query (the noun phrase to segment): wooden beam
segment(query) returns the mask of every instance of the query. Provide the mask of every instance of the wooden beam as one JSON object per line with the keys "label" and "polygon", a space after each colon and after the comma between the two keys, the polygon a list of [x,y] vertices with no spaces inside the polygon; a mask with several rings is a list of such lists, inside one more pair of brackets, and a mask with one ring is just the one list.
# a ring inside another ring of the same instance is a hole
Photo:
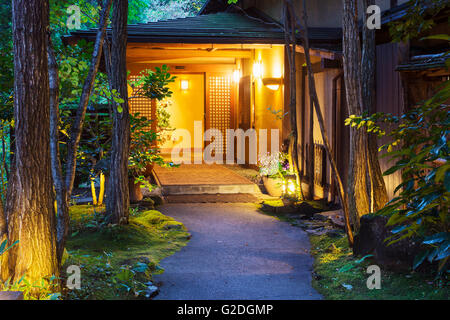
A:
{"label": "wooden beam", "polygon": [[185,49],[234,49],[240,50],[257,49],[270,49],[281,45],[276,44],[218,44],[210,43],[204,44],[174,43],[128,43],[128,49],[140,48],[151,49],[153,48],[158,49],[172,49],[176,50]]}
{"label": "wooden beam", "polygon": [[[332,60],[336,60],[340,58],[341,56],[341,54],[335,53],[335,52],[317,49],[310,49],[310,55],[317,56],[328,59]],[[304,48],[301,46],[297,46],[296,48],[296,52],[305,54]]]}
{"label": "wooden beam", "polygon": [[[197,73],[213,72],[224,73],[224,72],[231,73],[238,67],[234,64],[166,64],[169,68],[169,73],[174,74],[182,74],[186,73],[190,74]],[[128,63],[127,68],[132,73],[129,75],[135,75],[146,69],[150,69],[154,70],[156,66],[157,67],[161,67],[161,64],[134,63]]]}
{"label": "wooden beam", "polygon": [[332,60],[324,58],[322,58],[321,61],[321,65],[323,69],[342,69],[342,64],[341,60]]}
{"label": "wooden beam", "polygon": [[144,49],[140,48],[138,49],[129,49],[127,52],[127,59],[135,61],[141,59],[151,60],[155,58],[159,60],[170,59],[178,59],[183,58],[202,57],[206,58],[215,57],[245,58],[251,58],[252,54],[250,50],[217,50],[213,51],[201,50],[192,50],[188,49],[184,50],[158,49]]}

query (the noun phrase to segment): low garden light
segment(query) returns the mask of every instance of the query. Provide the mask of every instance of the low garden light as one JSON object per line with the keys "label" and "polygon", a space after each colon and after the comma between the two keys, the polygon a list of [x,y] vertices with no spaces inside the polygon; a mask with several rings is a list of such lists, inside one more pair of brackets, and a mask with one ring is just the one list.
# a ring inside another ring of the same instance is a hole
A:
{"label": "low garden light", "polygon": [[290,179],[286,181],[287,188],[286,193],[290,195],[295,195],[297,190],[296,183],[292,180]]}
{"label": "low garden light", "polygon": [[282,193],[285,195],[292,196],[296,195],[297,191],[296,183],[294,180],[290,179],[285,179],[283,182],[282,189]]}

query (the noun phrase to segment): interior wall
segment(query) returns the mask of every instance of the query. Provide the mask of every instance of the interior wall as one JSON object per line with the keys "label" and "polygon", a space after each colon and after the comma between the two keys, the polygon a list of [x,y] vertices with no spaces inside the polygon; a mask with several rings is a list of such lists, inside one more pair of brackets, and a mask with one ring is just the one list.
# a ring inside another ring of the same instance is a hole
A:
{"label": "interior wall", "polygon": [[[171,114],[170,121],[171,128],[180,129],[185,129],[191,134],[191,141],[180,139],[176,141],[168,140],[161,147],[163,153],[170,152],[173,147],[192,148],[194,147],[194,121],[199,121],[204,122],[205,98],[205,91],[204,74],[175,74],[176,78],[175,82],[170,84],[169,87],[173,94],[171,98],[172,104],[167,107],[167,111]],[[189,89],[185,90],[181,90],[181,80],[188,80],[189,84]]]}
{"label": "interior wall", "polygon": [[254,80],[254,86],[255,90],[254,99],[255,113],[254,117],[256,130],[263,129],[268,129],[268,152],[271,147],[270,129],[279,129],[279,143],[281,148],[282,130],[282,120],[277,118],[269,109],[276,111],[280,110],[280,117],[283,113],[284,107],[284,86],[280,85],[279,89],[275,91],[270,89],[263,84],[262,78],[284,78],[284,46],[276,46],[270,49],[259,49],[255,50],[255,54],[254,61],[261,61],[263,66],[262,77]]}

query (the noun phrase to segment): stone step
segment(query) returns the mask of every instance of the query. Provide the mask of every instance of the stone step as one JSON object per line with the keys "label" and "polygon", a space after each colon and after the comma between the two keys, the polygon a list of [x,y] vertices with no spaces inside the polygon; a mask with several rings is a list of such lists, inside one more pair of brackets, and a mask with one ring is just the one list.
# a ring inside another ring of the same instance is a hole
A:
{"label": "stone step", "polygon": [[206,194],[241,194],[239,193],[248,194],[260,194],[261,192],[257,185],[253,184],[246,184],[224,185],[215,185],[198,184],[194,185],[162,185],[162,192],[164,196],[171,195],[186,195],[193,194],[191,195]]}

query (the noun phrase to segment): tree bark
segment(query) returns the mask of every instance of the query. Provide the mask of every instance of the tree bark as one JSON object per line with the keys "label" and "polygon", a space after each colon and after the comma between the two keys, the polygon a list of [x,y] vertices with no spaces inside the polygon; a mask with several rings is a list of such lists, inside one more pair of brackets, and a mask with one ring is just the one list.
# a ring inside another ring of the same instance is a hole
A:
{"label": "tree bark", "polygon": [[[376,79],[376,54],[375,29],[370,30],[364,24],[362,35],[363,35],[362,48],[362,59],[361,63],[362,69],[362,93],[365,104],[365,110],[368,114],[372,114],[376,112],[376,91],[375,93]],[[368,132],[367,142],[368,146],[368,176],[370,183],[370,211],[375,212],[381,209],[386,203],[388,199],[386,188],[379,162],[378,151],[377,136]],[[374,0],[363,0],[363,21],[367,21],[367,7],[376,3]]]}
{"label": "tree bark", "polygon": [[[15,146],[15,163],[16,169],[11,177],[6,206],[7,223],[8,227],[7,232],[9,244],[20,241],[6,253],[7,257],[2,263],[2,275],[3,279],[11,277],[14,282],[24,275],[33,284],[40,284],[41,279],[52,276],[59,276],[56,248],[55,223],[55,213],[53,207],[50,146],[49,83],[47,57],[47,37],[46,33],[49,23],[49,1],[25,0],[14,0],[12,7],[13,37],[14,49],[14,92]],[[33,291],[39,291],[38,287]]]}
{"label": "tree bark", "polygon": [[68,199],[70,198],[72,193],[76,170],[76,156],[79,143],[81,136],[84,121],[87,107],[91,93],[93,89],[96,76],[101,57],[102,49],[104,41],[109,14],[111,6],[112,0],[105,0],[99,23],[99,31],[98,29],[89,71],[83,87],[82,93],[74,122],[72,126],[69,143],[67,147],[66,174],[65,180]]}
{"label": "tree bark", "polygon": [[309,146],[307,155],[308,159],[308,170],[309,184],[308,189],[309,199],[312,200],[314,199],[314,169],[315,165],[314,148],[314,104],[312,99],[310,97],[309,120]]}
{"label": "tree bark", "polygon": [[120,105],[122,110],[118,110],[118,105],[113,108],[113,122],[112,143],[110,173],[106,203],[106,208],[109,222],[115,224],[128,224],[129,206],[128,161],[130,144],[130,125],[128,99],[126,59],[127,31],[128,1],[124,0],[114,0],[112,24],[111,68],[111,74],[109,74],[113,88],[117,90],[124,102]]}
{"label": "tree bark", "polygon": [[[364,110],[362,99],[362,83],[360,63],[361,59],[360,40],[357,21],[356,8],[356,0],[343,0],[343,64],[347,103],[349,115],[362,115]],[[369,199],[367,189],[366,167],[367,163],[367,134],[365,130],[359,130],[353,127],[350,130],[350,156],[348,186],[348,192],[349,208],[355,229],[359,231],[359,217],[370,212]]]}
{"label": "tree bark", "polygon": [[289,149],[291,164],[296,177],[296,183],[299,189],[299,195],[303,200],[302,181],[299,163],[298,146],[297,110],[296,83],[296,51],[295,18],[289,14],[285,7],[284,14],[284,28],[286,51],[289,63],[289,80],[290,84],[289,91],[290,98],[289,102],[291,133],[290,138]]}
{"label": "tree bark", "polygon": [[52,45],[51,36],[49,32],[48,34],[47,52],[49,75],[50,103],[50,143],[51,165],[51,169],[57,205],[57,222],[56,226],[57,244],[57,255],[59,264],[61,263],[66,241],[69,231],[69,222],[70,224],[68,201],[66,189],[63,176],[60,158],[59,141],[59,86],[58,67]]}

